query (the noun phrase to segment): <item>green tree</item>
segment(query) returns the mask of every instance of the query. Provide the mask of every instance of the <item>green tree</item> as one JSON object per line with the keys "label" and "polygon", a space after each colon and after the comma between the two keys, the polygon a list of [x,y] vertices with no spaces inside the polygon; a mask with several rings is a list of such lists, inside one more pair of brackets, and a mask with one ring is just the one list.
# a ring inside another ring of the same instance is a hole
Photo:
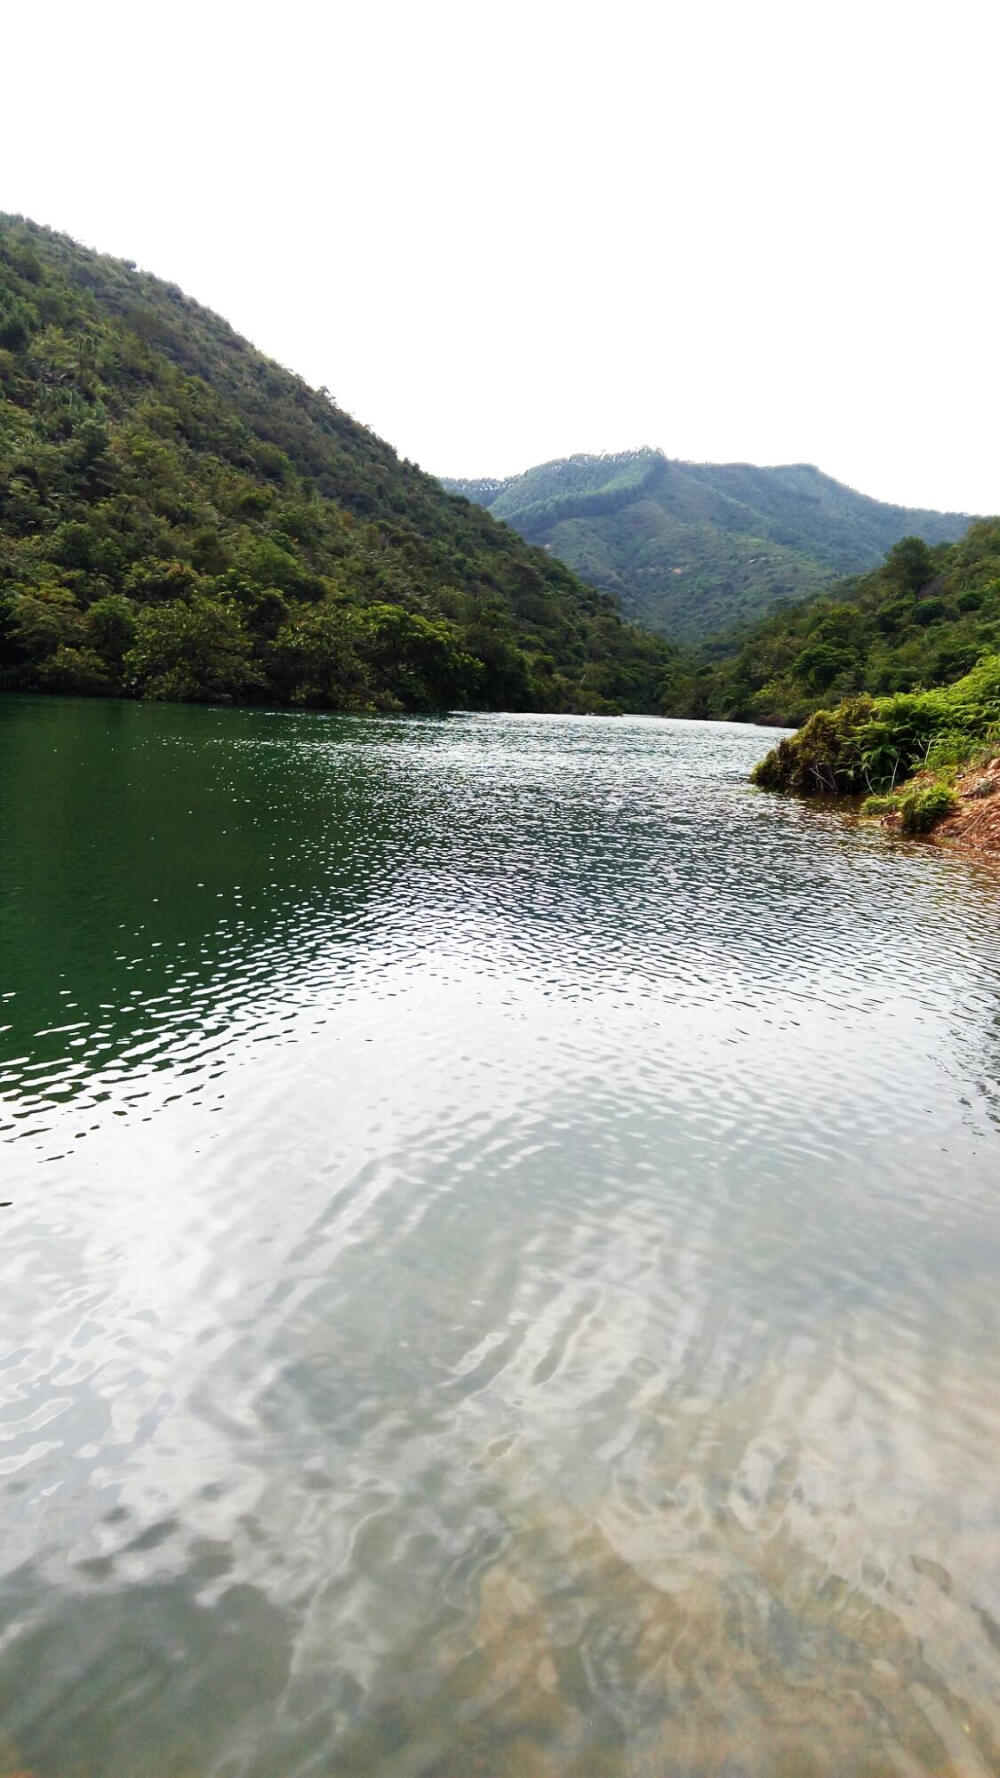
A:
{"label": "green tree", "polygon": [[891,547],[886,558],[886,576],[906,591],[917,594],[934,576],[934,559],[926,543],[919,537],[907,536]]}
{"label": "green tree", "polygon": [[143,610],[138,617],[135,642],[123,659],[127,683],[145,697],[181,701],[231,702],[264,685],[263,675],[253,659],[251,643],[234,610],[200,596],[187,602],[177,601]]}
{"label": "green tree", "polygon": [[6,663],[29,669],[28,683],[32,683],[30,673],[62,646],[77,647],[84,641],[84,620],[72,592],[64,586],[54,583],[44,583],[38,586],[14,592],[4,600],[5,620],[0,633],[5,634]]}
{"label": "green tree", "polygon": [[87,615],[87,625],[92,646],[102,661],[116,676],[120,675],[125,655],[136,639],[136,613],[132,602],[120,594],[109,594],[98,600],[90,608]]}
{"label": "green tree", "polygon": [[462,648],[455,627],[443,619],[431,620],[391,604],[377,604],[366,608],[358,615],[359,651],[372,669],[375,682],[388,691],[404,708],[427,709],[466,703],[481,681],[482,663]]}
{"label": "green tree", "polygon": [[358,650],[359,625],[353,609],[327,603],[297,612],[279,630],[266,655],[269,678],[283,701],[302,705],[351,710],[365,709],[371,702],[370,676]]}

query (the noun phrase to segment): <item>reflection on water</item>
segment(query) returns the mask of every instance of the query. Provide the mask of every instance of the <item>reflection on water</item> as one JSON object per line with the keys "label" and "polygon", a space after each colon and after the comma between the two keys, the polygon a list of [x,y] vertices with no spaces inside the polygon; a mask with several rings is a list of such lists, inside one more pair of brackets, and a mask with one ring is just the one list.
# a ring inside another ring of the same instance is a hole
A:
{"label": "reflection on water", "polygon": [[884,1778],[986,1778],[1000,1770],[1000,1486],[997,951],[1000,878],[990,867],[889,840],[748,789],[744,774],[768,740],[758,730],[635,720],[479,718],[407,722],[0,699],[0,1151],[4,1256],[0,1320],[0,1764],[55,1778],[258,1778],[315,1773],[387,1778]]}

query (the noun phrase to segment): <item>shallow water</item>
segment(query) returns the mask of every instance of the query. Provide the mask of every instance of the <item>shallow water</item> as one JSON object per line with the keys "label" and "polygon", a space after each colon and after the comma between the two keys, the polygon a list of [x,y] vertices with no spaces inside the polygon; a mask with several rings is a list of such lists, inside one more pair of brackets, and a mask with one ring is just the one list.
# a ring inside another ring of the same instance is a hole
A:
{"label": "shallow water", "polygon": [[341,1778],[780,1778],[1000,1772],[1000,1139],[1000,871],[750,790],[745,773],[772,737],[748,728],[650,721],[497,717],[396,721],[0,698],[0,1148],[3,1260],[0,1300],[0,1764],[56,1778]]}

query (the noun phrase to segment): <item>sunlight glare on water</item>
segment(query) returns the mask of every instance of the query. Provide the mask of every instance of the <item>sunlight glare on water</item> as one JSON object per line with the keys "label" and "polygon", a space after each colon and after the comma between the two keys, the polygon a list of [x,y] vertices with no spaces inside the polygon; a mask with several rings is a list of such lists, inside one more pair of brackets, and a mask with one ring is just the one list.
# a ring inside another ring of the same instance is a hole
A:
{"label": "sunlight glare on water", "polygon": [[752,791],[746,773],[773,737],[746,727],[640,720],[477,716],[406,721],[0,698],[0,1149],[4,1288],[0,1297],[0,1766],[55,1778],[565,1778],[989,1778],[1000,1770],[1000,1263],[998,1106],[1000,870]]}

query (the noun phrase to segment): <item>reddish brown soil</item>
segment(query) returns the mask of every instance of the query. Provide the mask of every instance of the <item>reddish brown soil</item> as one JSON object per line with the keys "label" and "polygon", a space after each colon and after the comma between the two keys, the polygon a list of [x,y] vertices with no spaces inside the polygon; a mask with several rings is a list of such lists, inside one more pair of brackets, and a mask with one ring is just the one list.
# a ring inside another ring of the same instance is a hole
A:
{"label": "reddish brown soil", "polygon": [[961,800],[961,807],[934,830],[933,838],[956,843],[985,852],[1000,853],[1000,756],[958,777],[955,788]]}

